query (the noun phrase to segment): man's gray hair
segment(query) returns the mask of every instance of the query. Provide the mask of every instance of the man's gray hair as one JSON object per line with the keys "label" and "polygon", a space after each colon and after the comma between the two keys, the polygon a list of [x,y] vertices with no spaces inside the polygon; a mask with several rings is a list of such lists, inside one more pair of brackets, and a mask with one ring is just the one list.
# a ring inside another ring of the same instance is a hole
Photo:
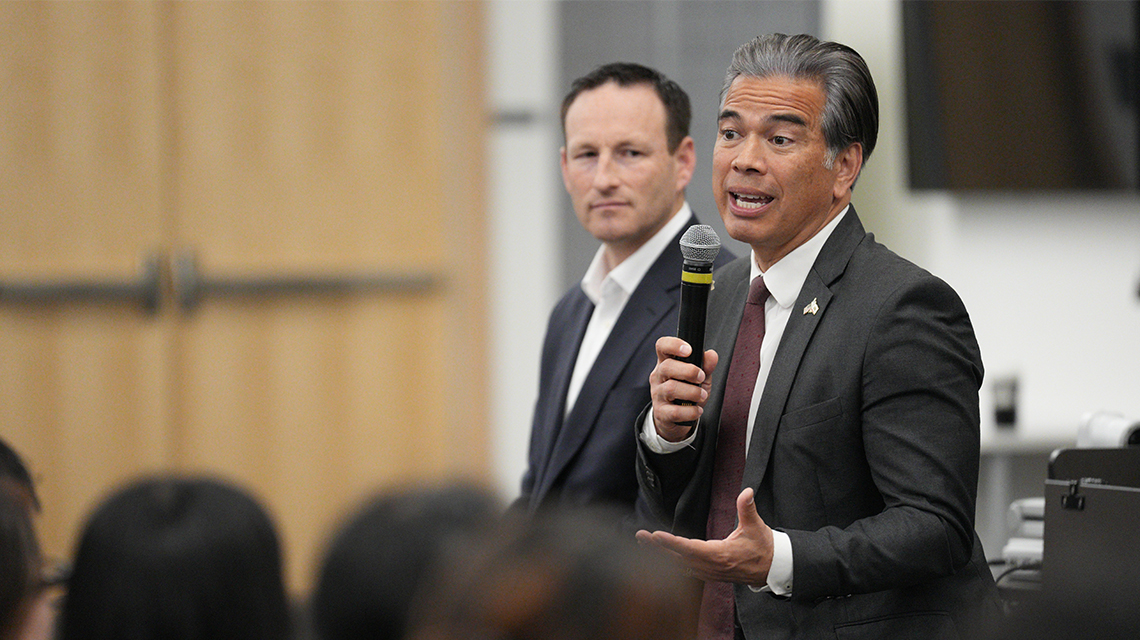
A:
{"label": "man's gray hair", "polygon": [[828,166],[839,153],[853,143],[861,143],[864,164],[876,144],[879,115],[877,93],[869,70],[863,58],[852,48],[838,43],[823,41],[809,35],[770,34],[759,36],[737,49],[728,68],[720,97],[722,108],[728,89],[736,78],[741,76],[758,78],[783,77],[795,80],[814,80],[820,82],[825,94],[822,122],[822,131],[829,151]]}

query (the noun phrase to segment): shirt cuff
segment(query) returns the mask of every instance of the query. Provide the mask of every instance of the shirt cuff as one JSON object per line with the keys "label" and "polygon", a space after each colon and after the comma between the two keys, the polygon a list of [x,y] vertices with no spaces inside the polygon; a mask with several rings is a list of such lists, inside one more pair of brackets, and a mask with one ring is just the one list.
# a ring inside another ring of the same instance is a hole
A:
{"label": "shirt cuff", "polygon": [[689,436],[684,440],[677,442],[670,442],[660,437],[656,430],[651,409],[650,409],[642,427],[640,438],[650,451],[657,454],[666,454],[675,452],[691,445],[695,439],[699,425],[699,419],[697,424],[691,431]]}
{"label": "shirt cuff", "polygon": [[767,580],[767,585],[773,594],[779,596],[787,596],[791,594],[793,586],[792,580],[793,576],[793,559],[790,538],[784,531],[773,530],[773,557]]}

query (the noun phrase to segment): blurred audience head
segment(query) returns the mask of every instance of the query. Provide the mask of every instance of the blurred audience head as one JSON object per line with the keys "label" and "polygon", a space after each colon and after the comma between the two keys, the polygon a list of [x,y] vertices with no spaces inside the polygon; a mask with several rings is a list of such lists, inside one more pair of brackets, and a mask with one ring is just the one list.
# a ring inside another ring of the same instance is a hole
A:
{"label": "blurred audience head", "polygon": [[0,489],[0,640],[6,640],[27,637],[22,633],[30,621],[37,596],[43,589],[41,552],[35,534],[31,516],[24,501],[6,489]]}
{"label": "blurred audience head", "polygon": [[405,636],[409,611],[422,583],[441,563],[447,565],[452,554],[463,555],[474,541],[486,536],[498,523],[503,508],[491,493],[473,485],[458,483],[438,486],[421,486],[391,490],[372,497],[343,523],[332,539],[323,559],[312,599],[312,620],[315,633],[322,640],[370,640],[399,639]]}
{"label": "blurred audience head", "polygon": [[40,504],[30,472],[20,455],[4,440],[0,438],[0,491],[10,492],[17,499],[23,502],[29,512],[39,512]]}
{"label": "blurred audience head", "polygon": [[283,640],[289,632],[289,610],[284,586],[280,547],[274,524],[258,502],[244,490],[222,480],[200,477],[164,476],[139,479],[115,491],[99,505],[88,520],[80,538],[59,623],[59,640]]}
{"label": "blurred audience head", "polygon": [[40,508],[33,481],[21,456],[9,445],[0,438],[0,640],[47,640],[52,634],[54,594],[49,592],[44,569],[44,559],[35,529],[34,517]]}
{"label": "blurred audience head", "polygon": [[631,535],[620,531],[613,518],[590,511],[548,511],[531,520],[506,523],[498,536],[463,567],[439,583],[417,611],[413,640],[690,640],[695,637],[699,594],[696,581],[684,577],[677,566],[664,556],[640,547]]}

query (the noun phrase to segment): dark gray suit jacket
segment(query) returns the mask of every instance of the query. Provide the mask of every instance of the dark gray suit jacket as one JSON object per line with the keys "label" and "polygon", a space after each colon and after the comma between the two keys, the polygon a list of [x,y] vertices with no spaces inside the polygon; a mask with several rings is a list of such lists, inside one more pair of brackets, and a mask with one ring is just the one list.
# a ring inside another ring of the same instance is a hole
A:
{"label": "dark gray suit jacket", "polygon": [[[978,389],[984,376],[979,349],[964,305],[949,285],[884,248],[865,232],[853,207],[827,240],[803,286],[772,364],[754,426],[742,484],[756,489],[758,512],[768,525],[788,533],[793,548],[793,594],[786,600],[736,585],[738,617],[748,638],[976,638],[998,605],[993,579],[974,529],[980,441]],[[749,284],[749,258],[742,258],[718,272],[710,301],[707,347],[721,355],[694,448],[660,456],[640,447],[638,469],[643,495],[652,511],[676,534],[703,539],[708,509],[712,465],[724,385]]]}
{"label": "dark gray suit jacket", "polygon": [[[535,408],[529,450],[529,465],[522,482],[521,501],[531,513],[544,506],[612,506],[632,514],[637,496],[637,481],[635,471],[636,441],[629,437],[629,426],[650,398],[648,377],[656,364],[655,342],[662,335],[676,335],[682,261],[678,243],[683,231],[674,238],[643,277],[624,308],[583,385],[574,408],[564,421],[567,390],[580,345],[594,306],[579,286],[572,287],[557,304],[550,316],[542,352],[538,397]],[[732,260],[732,254],[723,251],[714,265],[723,266]],[[684,229],[699,222],[696,217],[690,217]]]}

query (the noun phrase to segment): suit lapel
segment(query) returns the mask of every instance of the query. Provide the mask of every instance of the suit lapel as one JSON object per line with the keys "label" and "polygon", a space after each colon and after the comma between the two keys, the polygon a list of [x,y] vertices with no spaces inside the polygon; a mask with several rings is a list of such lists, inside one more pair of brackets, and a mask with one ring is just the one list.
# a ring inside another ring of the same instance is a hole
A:
{"label": "suit lapel", "polygon": [[594,308],[593,304],[585,293],[578,288],[569,304],[563,323],[558,327],[551,330],[559,330],[560,340],[554,352],[563,356],[556,359],[548,384],[551,396],[557,399],[555,410],[548,413],[543,424],[535,426],[533,437],[542,438],[537,449],[544,452],[541,459],[547,461],[537,472],[534,482],[531,504],[538,505],[551,481],[552,473],[551,458],[562,427],[568,388],[581,342]]}
{"label": "suit lapel", "polygon": [[[832,293],[812,271],[808,275],[794,306],[767,377],[753,427],[742,486],[758,486],[765,474],[778,424],[804,352],[818,323],[824,317]],[[814,302],[818,310],[814,313],[805,313],[801,310]]]}
{"label": "suit lapel", "polygon": [[[674,313],[679,300],[680,276],[682,261],[678,246],[682,230],[670,243],[646,273],[623,309],[585,380],[575,403],[557,433],[546,470],[537,489],[540,496],[546,493],[586,441],[592,431],[599,427],[596,423],[606,397],[635,355],[639,346],[648,338],[657,339],[649,334],[662,320],[665,314]],[[574,363],[570,361],[563,388],[563,399]],[[698,221],[693,216],[684,229]],[[631,425],[619,425],[623,428]]]}
{"label": "suit lapel", "polygon": [[832,297],[831,285],[841,276],[854,250],[866,235],[853,206],[827,240],[806,279],[795,304],[768,374],[754,424],[742,485],[758,487],[765,476],[777,429],[802,359],[816,327],[825,316]]}

